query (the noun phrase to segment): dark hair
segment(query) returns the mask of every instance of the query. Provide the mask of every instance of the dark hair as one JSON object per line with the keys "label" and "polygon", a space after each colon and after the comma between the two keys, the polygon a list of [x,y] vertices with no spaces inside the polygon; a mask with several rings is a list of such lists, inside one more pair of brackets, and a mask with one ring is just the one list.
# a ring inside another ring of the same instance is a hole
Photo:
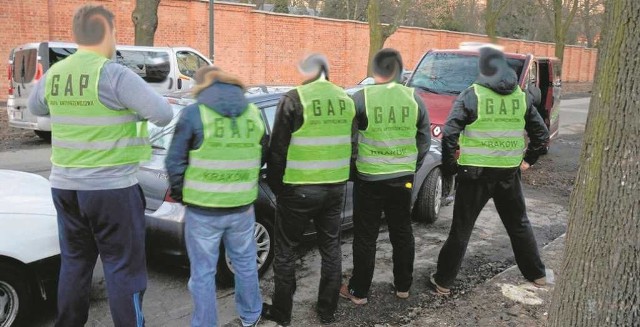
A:
{"label": "dark hair", "polygon": [[319,77],[323,72],[326,79],[329,80],[329,64],[327,58],[323,54],[315,53],[310,55],[305,58],[300,62],[298,67],[301,72],[305,74],[316,74],[316,77]]}
{"label": "dark hair", "polygon": [[398,51],[390,48],[386,48],[381,50],[374,56],[373,61],[373,74],[386,78],[393,77],[397,80],[399,80],[401,76],[403,69],[402,57]]}
{"label": "dark hair", "polygon": [[[80,45],[92,46],[101,43],[104,39],[107,32],[111,32],[114,27],[114,14],[102,5],[84,5],[75,12],[73,19],[73,31],[75,42]],[[108,30],[105,25],[105,21],[108,25]]]}
{"label": "dark hair", "polygon": [[504,53],[501,51],[491,47],[482,47],[479,51],[479,70],[481,75],[487,76],[491,76],[495,75],[502,66],[506,66],[506,59]]}

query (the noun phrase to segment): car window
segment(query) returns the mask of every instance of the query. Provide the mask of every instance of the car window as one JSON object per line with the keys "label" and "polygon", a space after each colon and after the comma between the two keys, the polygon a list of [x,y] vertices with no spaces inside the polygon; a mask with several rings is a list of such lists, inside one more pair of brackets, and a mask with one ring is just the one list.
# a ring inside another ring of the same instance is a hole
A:
{"label": "car window", "polygon": [[192,52],[188,51],[178,51],[176,54],[178,68],[181,74],[193,78],[197,70],[201,67],[209,65],[207,61],[200,56]]}
{"label": "car window", "polygon": [[274,124],[277,106],[273,105],[275,106],[271,106],[263,108],[263,111],[267,120],[266,122],[267,124],[266,130],[267,134],[270,134],[271,128],[272,130]]}
{"label": "car window", "polygon": [[116,50],[116,61],[130,69],[149,83],[160,83],[166,80],[170,73],[170,61],[169,53],[164,51],[144,51],[122,50]]}
{"label": "car window", "polygon": [[[408,85],[424,89],[430,92],[448,94],[458,94],[470,86],[477,78],[479,72],[478,65],[478,56],[447,53],[430,53],[421,61]],[[516,71],[519,77],[522,72],[523,60],[517,59],[507,59],[509,66]]]}
{"label": "car window", "polygon": [[36,71],[37,59],[37,49],[27,49],[25,50],[17,51],[14,53],[13,68],[13,81],[16,83],[30,83],[33,79],[35,75]]}
{"label": "car window", "polygon": [[56,48],[49,48],[49,67],[50,67],[56,63],[66,58],[77,51],[77,49],[73,48],[63,48],[60,47]]}

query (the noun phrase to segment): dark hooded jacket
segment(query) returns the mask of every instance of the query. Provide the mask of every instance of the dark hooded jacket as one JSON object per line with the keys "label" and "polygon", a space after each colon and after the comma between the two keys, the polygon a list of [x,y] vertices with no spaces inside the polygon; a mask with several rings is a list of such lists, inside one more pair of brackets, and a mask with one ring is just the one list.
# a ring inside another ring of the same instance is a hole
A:
{"label": "dark hooded jacket", "polygon": [[[184,108],[176,125],[174,134],[165,162],[166,167],[169,177],[172,198],[177,201],[182,202],[182,191],[184,184],[184,177],[189,161],[189,151],[198,149],[202,144],[204,139],[203,126],[199,109],[199,104],[205,104],[210,110],[214,110],[219,114],[233,119],[243,114],[249,103],[241,86],[233,84],[232,79],[226,83],[222,82],[223,78],[219,78],[216,82],[200,92],[197,98],[197,102]],[[262,162],[264,165],[268,141],[265,135],[261,140],[262,148]],[[193,208],[209,212],[223,210],[227,211],[230,209],[222,209],[204,208],[189,204]],[[237,210],[243,210],[248,206],[241,206]]]}
{"label": "dark hooded jacket", "polygon": [[[278,195],[282,193],[287,186],[283,181],[286,166],[288,150],[291,140],[293,134],[301,128],[304,122],[304,109],[297,89],[293,89],[283,95],[278,105],[275,118],[274,127],[270,139],[269,152],[267,162],[267,181],[270,188],[274,194]],[[321,77],[318,76],[304,82],[303,85],[313,82]]]}
{"label": "dark hooded jacket", "polygon": [[[510,176],[520,168],[485,168],[479,169],[474,167],[458,166],[455,156],[460,135],[467,125],[472,124],[478,117],[478,100],[473,87],[469,87],[458,96],[454,103],[444,128],[442,143],[442,157],[444,173],[450,175],[458,173],[460,178],[471,173],[470,178],[476,178],[480,175],[492,178],[497,178]],[[545,124],[534,105],[538,101],[532,93],[526,92],[527,109],[525,115],[525,129],[529,138],[529,142],[523,160],[532,165],[536,162],[548,143],[549,133]],[[492,68],[488,70],[487,75],[480,74],[476,83],[486,87],[501,95],[508,95],[514,92],[518,88],[517,74],[509,68],[503,56],[491,59]],[[479,61],[483,64],[483,52]],[[490,64],[486,60],[484,64]]]}

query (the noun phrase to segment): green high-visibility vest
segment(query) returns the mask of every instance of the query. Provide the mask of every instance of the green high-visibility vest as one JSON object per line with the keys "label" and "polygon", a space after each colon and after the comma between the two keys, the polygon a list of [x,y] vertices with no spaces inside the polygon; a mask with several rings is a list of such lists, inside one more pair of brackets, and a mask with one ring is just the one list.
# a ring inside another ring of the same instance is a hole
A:
{"label": "green high-visibility vest", "polygon": [[520,166],[525,148],[524,128],[525,124],[525,116],[527,107],[525,93],[519,88],[510,95],[501,95],[481,85],[475,84],[473,86],[478,99],[478,119],[471,124],[466,126],[460,137],[460,156],[457,162],[461,165],[485,167],[507,168]]}
{"label": "green high-visibility vest", "polygon": [[418,152],[416,142],[418,111],[418,106],[414,96],[414,89],[392,82],[392,83],[369,86],[364,91],[368,125],[366,129],[359,131],[358,154],[356,165],[358,172],[371,175],[383,175],[404,172],[415,173]]}
{"label": "green high-visibility vest", "polygon": [[52,146],[51,162],[56,166],[85,168],[106,167],[138,163],[150,159],[151,149],[148,140],[148,132],[146,122],[141,122],[132,110],[111,110],[100,102],[98,92],[99,79],[102,68],[108,59],[91,52],[79,50],[74,54],[52,66],[47,73],[45,98],[51,114]]}
{"label": "green high-visibility vest", "polygon": [[261,158],[262,148],[260,142],[264,133],[264,125],[258,108],[251,103],[243,114],[235,119],[235,125],[231,118],[223,116],[204,105],[200,104],[199,109],[203,126],[204,139],[199,149],[189,151],[189,163],[186,171],[183,192],[183,201],[188,204],[194,204],[202,207],[223,208],[237,207],[253,203],[256,199],[258,194],[258,181],[261,164]]}
{"label": "green high-visibility vest", "polygon": [[351,135],[353,119],[355,115],[354,103],[344,90],[324,79],[320,79],[297,88],[303,108],[304,121],[300,129],[293,133],[288,150],[286,166],[283,181],[289,184],[320,184],[344,182],[349,178],[351,149]]}

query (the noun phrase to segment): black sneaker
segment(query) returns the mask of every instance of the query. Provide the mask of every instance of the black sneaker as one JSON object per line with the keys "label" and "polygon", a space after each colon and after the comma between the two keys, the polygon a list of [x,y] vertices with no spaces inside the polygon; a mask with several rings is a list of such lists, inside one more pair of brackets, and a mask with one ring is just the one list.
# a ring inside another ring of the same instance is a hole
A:
{"label": "black sneaker", "polygon": [[274,314],[272,305],[265,303],[263,303],[261,317],[267,320],[273,321],[282,326],[289,326],[291,323],[290,319],[288,320],[284,320],[277,316],[277,314]]}
{"label": "black sneaker", "polygon": [[336,320],[335,315],[333,314],[320,314],[319,312],[319,319],[322,324],[331,324],[335,322]]}

